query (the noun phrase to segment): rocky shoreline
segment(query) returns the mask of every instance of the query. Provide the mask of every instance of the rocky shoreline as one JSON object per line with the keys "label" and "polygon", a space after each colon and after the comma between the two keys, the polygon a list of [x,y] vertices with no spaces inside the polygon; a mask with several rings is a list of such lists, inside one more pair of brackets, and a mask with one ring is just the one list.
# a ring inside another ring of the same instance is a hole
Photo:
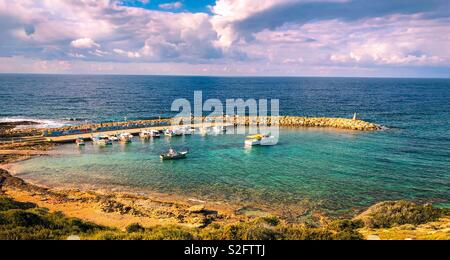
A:
{"label": "rocky shoreline", "polygon": [[[386,202],[379,203],[350,219],[334,219],[323,216],[317,217],[316,221],[290,222],[277,216],[251,217],[237,215],[229,208],[208,203],[200,203],[163,200],[127,194],[111,193],[105,194],[72,190],[51,190],[30,184],[0,169],[0,217],[4,218],[0,224],[0,239],[63,239],[75,236],[82,239],[119,240],[131,239],[135,240],[156,239],[208,240],[212,239],[237,240],[356,240],[364,239],[373,240],[411,240],[434,239],[450,240],[450,210],[435,209],[430,205],[418,205],[408,201]],[[21,222],[17,224],[13,214],[29,216],[28,218],[39,220],[52,214],[50,219],[62,219],[67,217],[66,224],[86,227],[93,226],[98,227],[91,232],[73,231],[60,232],[51,230],[52,226],[42,226],[41,229],[47,228],[47,232],[37,234],[32,230],[33,225],[42,225],[33,220],[28,223]],[[23,210],[13,209],[21,205],[26,206]],[[43,210],[26,209],[38,207]]]}
{"label": "rocky shoreline", "polygon": [[140,223],[145,226],[166,225],[179,225],[194,228],[198,228],[206,226],[212,223],[229,223],[239,221],[245,221],[246,217],[235,215],[231,207],[216,205],[212,203],[206,203],[159,198],[151,198],[134,194],[122,193],[103,193],[94,191],[66,190],[54,190],[30,184],[19,178],[13,176],[6,170],[0,168],[0,195],[5,195],[19,201],[34,203],[39,206],[54,211],[60,211],[71,217],[83,219],[101,225],[122,229],[133,223]]}

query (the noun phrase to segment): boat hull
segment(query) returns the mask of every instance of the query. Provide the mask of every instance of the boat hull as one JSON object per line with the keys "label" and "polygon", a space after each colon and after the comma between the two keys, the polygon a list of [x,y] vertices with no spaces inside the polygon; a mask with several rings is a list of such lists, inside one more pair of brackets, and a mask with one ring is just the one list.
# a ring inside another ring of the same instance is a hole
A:
{"label": "boat hull", "polygon": [[187,154],[180,154],[173,156],[165,154],[161,154],[160,157],[163,160],[174,160],[185,159],[187,158]]}

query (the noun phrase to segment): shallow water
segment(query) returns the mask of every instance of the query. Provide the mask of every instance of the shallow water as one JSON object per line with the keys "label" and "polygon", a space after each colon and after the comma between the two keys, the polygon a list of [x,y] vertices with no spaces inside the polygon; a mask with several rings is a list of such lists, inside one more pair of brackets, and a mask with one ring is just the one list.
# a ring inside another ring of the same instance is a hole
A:
{"label": "shallow water", "polygon": [[[90,145],[79,151],[72,144],[58,147],[62,152],[72,154],[53,157],[42,157],[20,163],[16,169],[19,175],[39,182],[60,185],[74,185],[119,186],[125,189],[140,188],[147,190],[190,195],[205,199],[213,199],[245,203],[264,203],[281,206],[305,200],[313,201],[319,207],[334,212],[360,206],[367,206],[381,200],[408,199],[435,202],[439,205],[450,206],[450,79],[274,78],[151,77],[143,76],[59,76],[37,75],[0,75],[0,118],[32,118],[67,122],[67,118],[97,122],[126,119],[139,119],[170,115],[170,105],[175,98],[192,98],[194,90],[203,90],[204,99],[217,98],[223,101],[228,98],[280,98],[280,114],[293,115],[351,117],[355,111],[361,119],[388,126],[389,130],[377,132],[351,132],[316,129],[283,129],[279,146],[257,148],[250,150],[243,149],[243,136],[228,135],[203,138],[199,136],[172,139],[170,142],[164,138],[151,143],[136,142],[125,147],[117,145],[102,149]],[[157,155],[171,145],[191,148],[189,160],[161,163]]]}
{"label": "shallow water", "polygon": [[[68,185],[73,187],[91,185],[98,187],[115,186],[134,188],[165,193],[183,194],[206,200],[221,200],[240,204],[251,203],[277,206],[295,204],[306,199],[313,201],[320,208],[333,212],[359,206],[366,206],[382,200],[405,199],[437,201],[443,203],[448,202],[450,182],[449,163],[445,160],[425,161],[422,156],[407,150],[408,143],[385,141],[391,130],[371,133],[366,132],[339,131],[324,129],[282,129],[279,145],[272,147],[261,147],[245,148],[243,144],[244,135],[194,136],[164,138],[147,141],[142,141],[137,138],[130,145],[116,144],[110,147],[100,147],[89,144],[83,148],[79,148],[74,145],[64,145],[58,148],[59,156],[37,158],[20,163],[14,168],[18,176],[52,186]],[[191,150],[187,160],[161,162],[158,154],[169,147]]]}

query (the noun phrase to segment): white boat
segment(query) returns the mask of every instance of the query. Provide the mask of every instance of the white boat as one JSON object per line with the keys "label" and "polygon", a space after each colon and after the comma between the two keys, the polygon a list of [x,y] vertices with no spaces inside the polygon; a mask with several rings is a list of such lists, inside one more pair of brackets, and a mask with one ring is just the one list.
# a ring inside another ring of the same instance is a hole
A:
{"label": "white boat", "polygon": [[164,131],[164,135],[170,137],[171,137],[175,136],[175,132],[173,130],[167,129],[165,130]]}
{"label": "white boat", "polygon": [[262,146],[273,146],[277,144],[278,142],[277,138],[276,138],[273,136],[267,135],[265,136],[261,139],[260,144]]}
{"label": "white boat", "polygon": [[79,146],[85,146],[85,142],[84,139],[79,137],[79,138],[76,139],[75,143]]}
{"label": "white boat", "polygon": [[178,129],[174,129],[173,132],[175,136],[183,136],[185,134],[185,130],[182,128],[176,128]]}
{"label": "white boat", "polygon": [[219,135],[219,134],[223,134],[225,130],[226,129],[222,126],[216,126],[211,129],[212,134]]}
{"label": "white boat", "polygon": [[162,160],[174,160],[183,159],[187,158],[188,152],[189,151],[179,152],[178,152],[171,148],[168,152],[164,153],[161,154],[160,157]]}
{"label": "white boat", "polygon": [[183,135],[191,135],[195,132],[194,131],[191,127],[185,126],[186,127],[182,127],[180,130],[182,131]]}
{"label": "white boat", "polygon": [[118,136],[120,142],[124,143],[128,143],[132,142],[133,135],[129,133],[123,133]]}
{"label": "white boat", "polygon": [[108,139],[110,138],[109,137],[105,135],[102,135],[98,136],[92,137],[93,144],[98,145],[112,145],[112,141]]}
{"label": "white boat", "polygon": [[111,141],[115,142],[119,141],[119,138],[117,136],[113,135],[109,136],[108,135],[108,139]]}
{"label": "white boat", "polygon": [[138,135],[142,138],[145,139],[156,138],[161,136],[159,132],[159,131],[152,130],[150,131],[143,131]]}
{"label": "white boat", "polygon": [[209,132],[209,128],[205,127],[203,127],[199,129],[199,131],[202,136],[206,136]]}
{"label": "white boat", "polygon": [[249,139],[245,140],[245,145],[248,146],[253,146],[260,145],[260,140],[256,139]]}
{"label": "white boat", "polygon": [[245,141],[245,145],[248,146],[259,146],[257,145],[264,146],[273,146],[277,144],[278,142],[277,138],[273,137],[275,136],[268,135],[259,134],[251,136],[250,137],[249,135]]}

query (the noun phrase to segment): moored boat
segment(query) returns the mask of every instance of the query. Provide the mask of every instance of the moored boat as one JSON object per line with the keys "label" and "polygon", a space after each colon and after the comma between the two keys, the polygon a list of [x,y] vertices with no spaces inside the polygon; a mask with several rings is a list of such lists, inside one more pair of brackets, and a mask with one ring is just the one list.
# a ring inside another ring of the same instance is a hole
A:
{"label": "moored boat", "polygon": [[175,132],[173,130],[167,129],[165,130],[164,131],[164,135],[170,137],[171,137],[175,136]]}
{"label": "moored boat", "polygon": [[152,130],[150,131],[143,131],[138,135],[143,139],[147,139],[160,137],[161,136],[159,132],[159,131]]}
{"label": "moored boat", "polygon": [[214,126],[216,127],[212,127],[210,131],[211,133],[211,134],[215,135],[219,135],[224,133],[225,129],[223,126]]}
{"label": "moored boat", "polygon": [[108,136],[104,135],[99,135],[101,136],[96,136],[92,137],[93,144],[98,145],[112,145],[112,141],[110,140]]}
{"label": "moored boat", "polygon": [[119,140],[118,136],[114,135],[110,135],[112,136],[108,136],[108,138],[109,140],[114,142],[119,141]]}
{"label": "moored boat", "polygon": [[273,136],[269,135],[264,135],[260,142],[261,147],[262,146],[273,146],[277,144],[278,143],[278,139]]}
{"label": "moored boat", "polygon": [[118,136],[120,142],[124,143],[128,143],[132,142],[133,135],[129,133],[123,133]]}
{"label": "moored boat", "polygon": [[178,152],[171,148],[168,152],[164,153],[161,154],[160,157],[162,160],[174,160],[183,159],[187,158],[188,151],[180,152]]}
{"label": "moored boat", "polygon": [[83,138],[80,137],[76,139],[75,143],[79,146],[85,146],[85,142]]}
{"label": "moored boat", "polygon": [[264,146],[273,146],[277,144],[278,143],[278,139],[273,136],[269,135],[258,134],[256,135],[248,136],[246,140],[245,141],[245,145],[248,146],[255,146],[259,145]]}

